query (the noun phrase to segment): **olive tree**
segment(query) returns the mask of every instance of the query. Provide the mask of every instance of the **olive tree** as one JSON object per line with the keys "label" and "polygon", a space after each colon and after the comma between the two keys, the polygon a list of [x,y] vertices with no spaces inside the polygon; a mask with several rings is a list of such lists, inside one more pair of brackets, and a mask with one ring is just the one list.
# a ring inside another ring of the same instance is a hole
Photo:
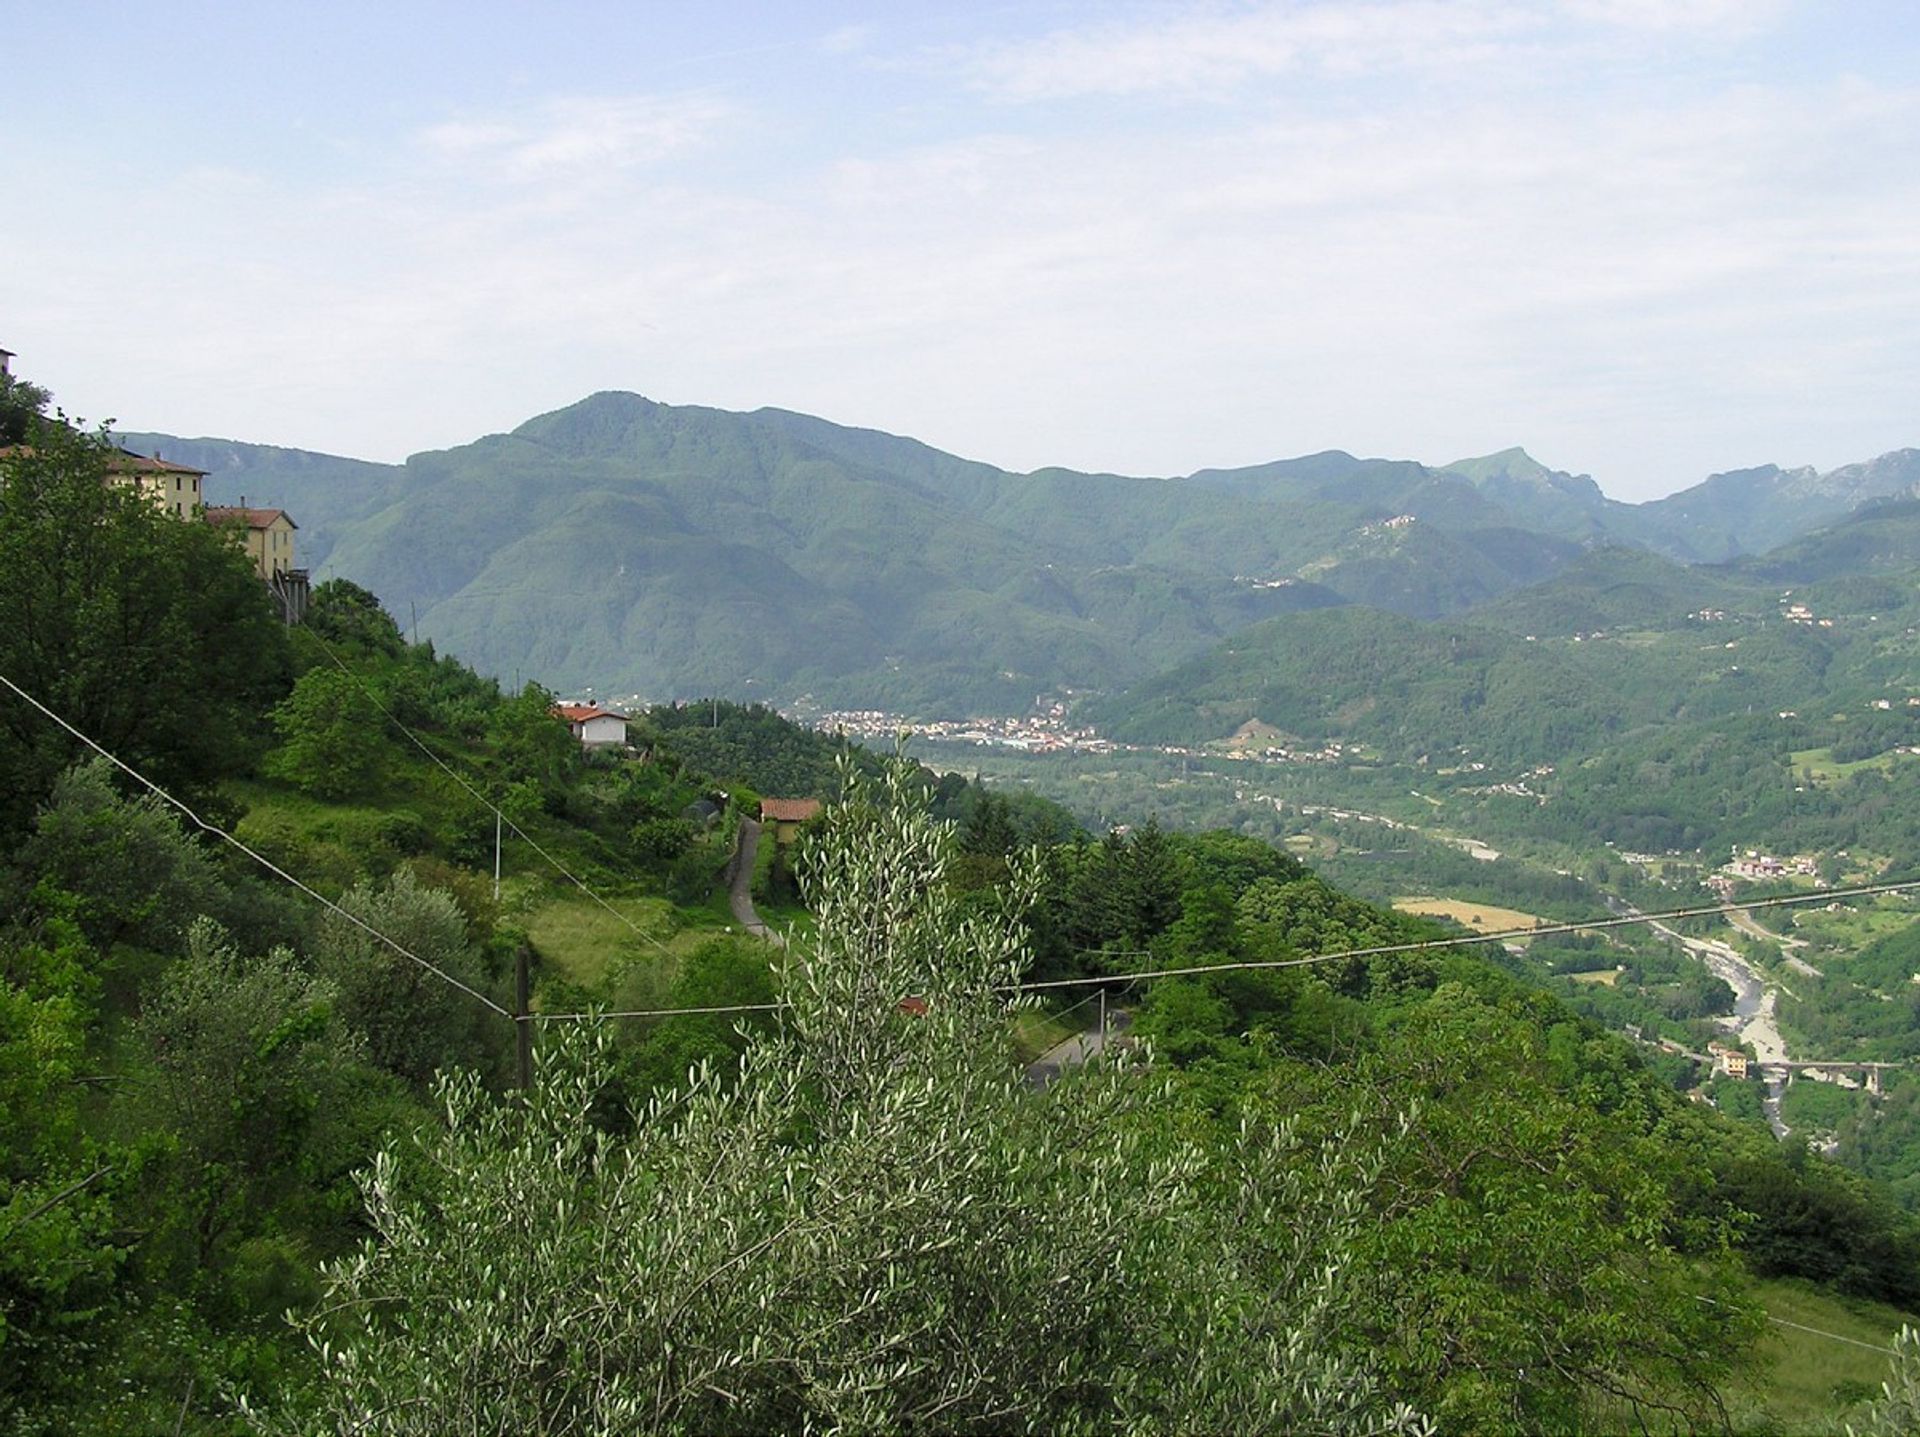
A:
{"label": "olive tree", "polygon": [[317,1410],[247,1408],[259,1431],[760,1432],[778,1430],[1409,1430],[1420,1426],[1335,1339],[1348,1298],[1342,1255],[1363,1220],[1375,1159],[1337,1140],[1309,1149],[1283,1124],[1252,1118],[1223,1154],[1188,1142],[1150,1065],[1133,1056],[1103,1061],[1040,1092],[1028,1088],[1008,1051],[1008,989],[1024,960],[1019,904],[1033,891],[1031,864],[1017,864],[1003,905],[962,907],[944,880],[952,834],[928,817],[903,766],[831,810],[809,864],[817,928],[787,955],[785,1025],[752,1041],[729,1079],[704,1066],[626,1121],[608,1121],[603,1102],[610,1041],[603,1029],[568,1029],[541,1052],[538,1080],[522,1102],[494,1100],[471,1075],[443,1080],[444,1125],[413,1151],[389,1147],[363,1177],[372,1238],[328,1273],[324,1302],[302,1321],[319,1361]]}

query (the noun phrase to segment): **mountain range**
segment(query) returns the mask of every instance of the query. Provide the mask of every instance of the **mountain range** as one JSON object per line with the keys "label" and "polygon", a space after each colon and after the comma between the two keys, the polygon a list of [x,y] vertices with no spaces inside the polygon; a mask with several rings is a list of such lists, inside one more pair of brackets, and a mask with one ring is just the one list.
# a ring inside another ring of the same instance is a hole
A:
{"label": "mountain range", "polygon": [[610,391],[466,445],[386,465],[257,444],[139,432],[120,436],[129,448],[208,470],[208,502],[282,506],[298,520],[301,563],[370,587],[409,625],[488,672],[537,678],[555,688],[669,697],[701,693],[926,712],[1022,708],[1038,694],[1133,685],[1280,616],[1353,605],[1419,621],[1456,616],[1552,578],[1598,550],[1632,549],[1681,563],[1726,562],[1774,548],[1920,485],[1920,451],[1907,449],[1827,473],[1769,468],[1721,474],[1670,498],[1634,505],[1607,498],[1590,478],[1549,469],[1518,449],[1438,466],[1330,452],[1256,466],[1157,479],[1050,469],[1014,474],[903,438],[770,408],[748,413],[664,404]]}

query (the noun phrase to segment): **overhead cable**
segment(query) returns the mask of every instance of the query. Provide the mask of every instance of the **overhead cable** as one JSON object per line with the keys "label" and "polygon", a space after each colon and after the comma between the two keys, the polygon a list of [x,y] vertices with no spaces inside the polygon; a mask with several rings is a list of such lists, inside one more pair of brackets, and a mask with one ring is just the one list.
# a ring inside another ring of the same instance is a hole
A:
{"label": "overhead cable", "polygon": [[219,838],[336,915],[364,931],[401,956],[473,998],[501,1017],[514,1017],[506,1008],[430,961],[423,958],[350,911],[320,893],[230,833],[202,817],[182,801],[111,752],[2,673],[1,684],[157,796],[186,816],[196,827]]}
{"label": "overhead cable", "polygon": [[477,801],[487,808],[509,829],[561,875],[644,940],[664,953],[670,952],[669,948],[602,897],[549,853],[497,805],[443,759],[386,706],[363,679],[351,669],[321,636],[309,629],[308,633],[340,670],[355,683],[378,710],[436,765]]}

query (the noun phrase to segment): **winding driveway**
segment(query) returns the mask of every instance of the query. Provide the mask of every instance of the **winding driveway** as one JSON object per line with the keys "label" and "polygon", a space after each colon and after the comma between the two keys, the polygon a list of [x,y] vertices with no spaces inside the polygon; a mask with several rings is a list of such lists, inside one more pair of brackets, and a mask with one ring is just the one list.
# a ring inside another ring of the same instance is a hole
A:
{"label": "winding driveway", "polygon": [[751,888],[762,825],[756,820],[742,815],[738,826],[735,851],[731,866],[729,900],[732,914],[748,933],[778,946],[785,946],[785,938],[771,929],[760,919],[751,899]]}

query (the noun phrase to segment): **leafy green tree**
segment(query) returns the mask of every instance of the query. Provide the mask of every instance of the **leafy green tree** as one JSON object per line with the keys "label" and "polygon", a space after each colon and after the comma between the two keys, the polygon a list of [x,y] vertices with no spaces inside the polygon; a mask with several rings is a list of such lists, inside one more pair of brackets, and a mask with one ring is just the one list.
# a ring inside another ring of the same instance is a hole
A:
{"label": "leafy green tree", "polygon": [[1181,1064],[1218,1051],[1230,1028],[1231,1014],[1227,1004],[1203,982],[1191,979],[1168,979],[1152,985],[1141,1008],[1137,1030],[1154,1043],[1156,1049]]}
{"label": "leafy green tree", "polygon": [[[113,1196],[132,1175],[129,1155],[87,1133],[79,1077],[85,1073],[87,1042],[98,1003],[98,985],[90,975],[95,959],[71,917],[42,916],[29,925],[15,918],[0,928],[0,1427],[31,1432],[30,1415],[64,1409],[94,1380],[93,1360],[107,1339],[123,1254],[116,1233],[122,1216]],[[62,906],[43,892],[42,909]]]}
{"label": "leafy green tree", "polygon": [[458,1066],[490,1068],[489,1056],[505,1051],[505,1035],[493,1026],[502,1021],[467,995],[374,937],[368,928],[385,935],[415,955],[481,992],[490,981],[469,937],[468,918],[450,893],[423,885],[410,869],[399,868],[385,884],[363,883],[341,897],[341,907],[368,927],[329,913],[311,947],[315,970],[331,984],[341,1018],[364,1039],[370,1061],[407,1081],[424,1086],[437,1071]]}
{"label": "leafy green tree", "polygon": [[[185,797],[205,796],[219,779],[250,767],[262,746],[264,712],[290,683],[289,641],[268,594],[229,536],[205,524],[174,519],[124,485],[107,482],[110,440],[51,422],[38,425],[32,444],[0,454],[0,672],[122,758]],[[73,738],[12,694],[0,694],[0,836],[1,845],[26,832],[33,813],[81,750]]]}
{"label": "leafy green tree", "polygon": [[961,829],[960,846],[964,853],[1002,859],[1010,857],[1020,845],[1007,800],[1002,796],[988,793],[978,801]]}
{"label": "leafy green tree", "polygon": [[1885,1193],[1859,1177],[1811,1156],[1803,1147],[1770,1147],[1741,1153],[1717,1168],[1718,1188],[1725,1200],[1751,1216],[1740,1243],[1755,1271],[1763,1276],[1796,1276],[1905,1306],[1920,1302],[1920,1221],[1897,1209]]}
{"label": "leafy green tree", "polygon": [[1240,943],[1234,896],[1224,883],[1189,886],[1180,897],[1180,916],[1164,934],[1166,951],[1177,964],[1195,964],[1207,961],[1223,961],[1235,955]]}
{"label": "leafy green tree", "polygon": [[18,445],[35,438],[46,422],[44,416],[51,397],[47,390],[10,373],[0,373],[0,445]]}
{"label": "leafy green tree", "polygon": [[687,848],[674,863],[668,878],[668,893],[676,903],[689,906],[704,902],[711,893],[723,863],[722,850],[709,843],[698,843]]}
{"label": "leafy green tree", "polygon": [[152,950],[176,951],[194,917],[225,907],[225,882],[208,855],[181,831],[175,811],[151,793],[125,799],[114,787],[115,769],[98,758],[61,774],[15,861],[12,881],[23,890],[45,883],[75,899],[74,914],[90,942],[103,951],[125,941]]}
{"label": "leafy green tree", "polygon": [[[690,1072],[704,1064],[731,1071],[752,1035],[769,1033],[777,1020],[774,1013],[686,1013],[659,1020],[639,1044],[633,1065],[647,1087],[665,1089],[687,1080]],[[756,938],[714,938],[690,953],[670,988],[665,1006],[686,1009],[773,1004],[778,998],[767,943]]]}
{"label": "leafy green tree", "polygon": [[630,834],[635,858],[644,866],[656,872],[670,871],[675,863],[692,845],[697,831],[690,821],[676,817],[645,818],[634,825]]}
{"label": "leafy green tree", "polygon": [[546,798],[558,797],[578,764],[579,750],[566,724],[553,715],[554,695],[537,684],[529,683],[518,695],[497,706],[490,718],[489,739],[507,784],[527,783]]}
{"label": "leafy green tree", "polygon": [[[1693,1427],[1722,1424],[1719,1390],[1751,1347],[1760,1320],[1741,1305],[1725,1250],[1728,1231],[1683,1209],[1684,1153],[1644,1118],[1578,1100],[1557,1084],[1540,1030],[1512,1003],[1490,1003],[1459,984],[1444,984],[1353,1065],[1307,1073],[1285,1066],[1268,1080],[1300,1096],[1303,1079],[1321,1089],[1316,1122],[1362,1125],[1387,1145],[1376,1216],[1352,1254],[1364,1299],[1356,1335],[1377,1351],[1396,1385],[1449,1429],[1487,1433],[1565,1431],[1633,1423],[1654,1414]],[[1718,1308],[1697,1301],[1703,1284],[1723,1301]]]}
{"label": "leafy green tree", "polygon": [[1175,847],[1156,819],[1152,818],[1130,837],[1121,869],[1121,899],[1130,937],[1142,944],[1172,925],[1180,913],[1180,895],[1186,879]]}
{"label": "leafy green tree", "polygon": [[286,699],[273,712],[272,718],[282,744],[268,756],[267,771],[322,799],[341,799],[370,792],[380,783],[389,763],[389,748],[383,715],[355,678],[330,667],[315,667],[301,676]]}
{"label": "leafy green tree", "polygon": [[732,1082],[705,1070],[614,1133],[594,1120],[606,1079],[606,1036],[578,1033],[543,1054],[540,1078],[524,1104],[492,1102],[471,1077],[443,1084],[447,1126],[418,1161],[384,1151],[364,1182],[374,1237],[354,1259],[330,1268],[322,1307],[304,1322],[324,1376],[318,1410],[253,1415],[265,1432],[356,1426],[364,1432],[906,1430],[1394,1431],[1419,1425],[1336,1340],[1348,1297],[1340,1257],[1364,1221],[1370,1170],[1354,1145],[1303,1146],[1287,1125],[1256,1121],[1213,1162],[1157,1117],[1157,1084],[1124,1060],[1032,1092],[1009,1059],[1005,1001],[993,992],[1024,964],[1016,908],[992,914],[962,904],[942,880],[952,837],[909,800],[915,786],[899,770],[830,815],[808,873],[819,924],[789,958],[787,1024],[748,1046]]}
{"label": "leafy green tree", "polygon": [[331,578],[314,587],[305,619],[305,627],[337,647],[349,647],[364,653],[396,657],[404,653],[406,645],[396,621],[387,613],[376,595],[344,578]]}
{"label": "leafy green tree", "polygon": [[1881,1396],[1868,1408],[1863,1426],[1858,1429],[1860,1437],[1907,1437],[1920,1429],[1920,1331],[1904,1323],[1894,1342],[1889,1378],[1882,1384]]}

